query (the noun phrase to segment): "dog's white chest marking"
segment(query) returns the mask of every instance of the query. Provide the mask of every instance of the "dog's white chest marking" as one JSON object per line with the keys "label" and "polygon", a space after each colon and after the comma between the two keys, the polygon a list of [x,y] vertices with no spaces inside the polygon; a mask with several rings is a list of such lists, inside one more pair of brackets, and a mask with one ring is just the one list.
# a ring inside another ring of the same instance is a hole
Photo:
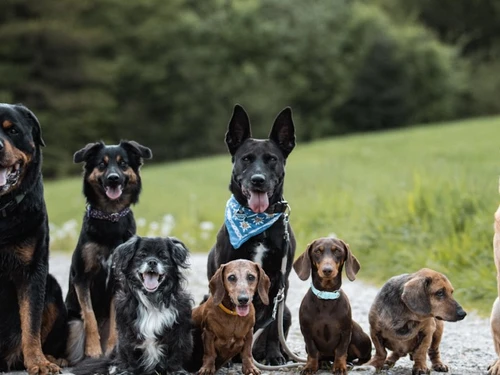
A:
{"label": "dog's white chest marking", "polygon": [[142,361],[143,367],[149,371],[154,369],[164,354],[162,345],[157,345],[157,335],[161,335],[166,328],[170,328],[176,323],[178,312],[175,308],[170,307],[166,309],[165,305],[157,306],[153,305],[141,292],[138,295],[140,301],[138,309],[138,318],[136,323],[136,327],[139,333],[143,338],[142,343],[136,347],[144,351]]}
{"label": "dog's white chest marking", "polygon": [[262,267],[263,258],[268,250],[262,243],[258,243],[255,248],[255,253],[253,259],[254,262],[258,264]]}

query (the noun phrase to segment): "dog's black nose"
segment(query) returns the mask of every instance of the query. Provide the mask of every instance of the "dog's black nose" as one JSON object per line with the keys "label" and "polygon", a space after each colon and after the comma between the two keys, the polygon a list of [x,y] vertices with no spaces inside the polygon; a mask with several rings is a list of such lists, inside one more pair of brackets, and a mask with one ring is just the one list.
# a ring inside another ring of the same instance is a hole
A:
{"label": "dog's black nose", "polygon": [[248,303],[249,299],[250,298],[246,295],[241,295],[239,296],[238,297],[238,303],[241,305],[246,305]]}
{"label": "dog's black nose", "polygon": [[457,309],[456,315],[457,313],[458,320],[460,320],[464,319],[467,314],[463,309],[463,308],[459,306]]}
{"label": "dog's black nose", "polygon": [[159,263],[155,260],[149,260],[147,263],[150,268],[155,268],[158,264]]}
{"label": "dog's black nose", "polygon": [[262,185],[265,181],[266,180],[264,175],[262,174],[255,174],[251,176],[251,180],[252,184],[257,185]]}
{"label": "dog's black nose", "polygon": [[333,270],[334,269],[330,266],[324,266],[322,269],[323,274],[326,276],[330,276],[332,274]]}
{"label": "dog's black nose", "polygon": [[120,176],[116,173],[111,173],[107,176],[107,180],[111,182],[117,182],[120,178]]}

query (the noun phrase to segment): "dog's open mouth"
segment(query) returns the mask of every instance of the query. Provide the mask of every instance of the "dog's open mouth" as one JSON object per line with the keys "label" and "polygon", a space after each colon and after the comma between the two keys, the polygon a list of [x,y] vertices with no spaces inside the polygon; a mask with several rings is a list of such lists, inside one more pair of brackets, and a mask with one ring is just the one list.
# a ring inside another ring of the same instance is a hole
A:
{"label": "dog's open mouth", "polygon": [[0,166],[0,189],[5,190],[14,185],[18,182],[19,177],[21,173],[21,164],[22,163],[18,162],[13,165],[9,167]]}
{"label": "dog's open mouth", "polygon": [[246,305],[236,305],[236,312],[239,316],[243,316],[243,317],[248,315],[250,311],[250,305],[248,304]]}
{"label": "dog's open mouth", "polygon": [[258,213],[262,213],[266,211],[269,206],[269,199],[272,193],[268,192],[252,190],[249,190],[242,188],[242,191],[248,201],[248,205],[253,212]]}
{"label": "dog's open mouth", "polygon": [[105,192],[108,198],[112,200],[116,200],[117,199],[122,195],[122,191],[123,191],[122,185],[119,185],[115,186],[106,186],[105,188]]}
{"label": "dog's open mouth", "polygon": [[140,273],[140,277],[143,284],[143,285],[148,292],[155,292],[158,288],[161,283],[164,279],[164,274],[161,274],[153,272],[143,272],[145,273]]}

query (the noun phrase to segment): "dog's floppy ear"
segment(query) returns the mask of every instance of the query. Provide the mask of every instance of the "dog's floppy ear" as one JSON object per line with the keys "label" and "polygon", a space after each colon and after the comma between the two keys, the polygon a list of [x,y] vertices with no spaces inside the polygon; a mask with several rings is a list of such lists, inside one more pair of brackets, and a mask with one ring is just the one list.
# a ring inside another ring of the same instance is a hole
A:
{"label": "dog's floppy ear", "polygon": [[224,282],[224,274],[225,264],[222,264],[215,273],[210,280],[209,285],[210,292],[213,298],[214,305],[217,305],[221,303],[226,293]]}
{"label": "dog's floppy ear", "polygon": [[234,108],[232,117],[228,125],[228,129],[225,136],[225,141],[231,155],[235,154],[237,150],[245,140],[251,137],[251,127],[249,119],[247,114],[243,107],[237,104],[236,104]]}
{"label": "dog's floppy ear", "polygon": [[127,141],[121,140],[119,146],[123,148],[128,152],[134,155],[139,158],[139,163],[141,163],[141,159],[151,159],[153,156],[151,149],[142,145],[137,142],[133,141]]}
{"label": "dog's floppy ear", "polygon": [[346,253],[345,268],[346,274],[348,278],[350,281],[354,281],[356,277],[355,277],[358,272],[359,272],[360,268],[360,264],[356,257],[353,255],[348,244],[341,240],[340,241],[343,245],[344,249]]}
{"label": "dog's floppy ear", "polygon": [[104,143],[102,142],[97,142],[95,143],[90,143],[88,144],[83,148],[74,153],[73,159],[74,163],[76,163],[87,162],[91,156],[97,152],[102,148],[104,147]]}
{"label": "dog's floppy ear", "polygon": [[311,273],[311,269],[310,252],[315,242],[314,240],[313,242],[309,244],[303,254],[298,257],[293,264],[293,268],[300,279],[304,281],[307,280]]}
{"label": "dog's floppy ear", "polygon": [[140,236],[132,236],[129,240],[124,243],[120,245],[114,250],[113,257],[113,262],[112,262],[115,275],[119,276],[121,273],[125,272],[134,256],[138,247],[140,240]]}
{"label": "dog's floppy ear", "polygon": [[268,138],[278,145],[286,159],[295,146],[295,132],[294,125],[292,117],[292,111],[290,107],[287,107],[280,112],[275,120],[274,124]]}
{"label": "dog's floppy ear", "polygon": [[269,296],[270,280],[268,276],[263,269],[259,264],[255,263],[256,268],[259,276],[258,283],[258,293],[261,300],[264,305],[268,305],[269,303]]}
{"label": "dog's floppy ear", "polygon": [[431,308],[430,299],[428,293],[428,287],[432,281],[431,277],[416,276],[411,279],[404,284],[403,291],[401,298],[410,310],[418,314],[423,315],[429,315],[431,312]]}
{"label": "dog's floppy ear", "polygon": [[188,267],[187,261],[189,253],[188,249],[184,243],[178,239],[174,237],[170,237],[166,240],[172,242],[171,246],[171,256],[173,260],[179,267],[186,268]]}
{"label": "dog's floppy ear", "polygon": [[33,139],[36,143],[37,144],[41,146],[45,146],[45,143],[42,137],[42,133],[41,126],[39,121],[33,112],[23,105],[21,104],[16,104],[15,107],[22,115],[24,117],[30,121],[30,122],[33,126],[32,133]]}

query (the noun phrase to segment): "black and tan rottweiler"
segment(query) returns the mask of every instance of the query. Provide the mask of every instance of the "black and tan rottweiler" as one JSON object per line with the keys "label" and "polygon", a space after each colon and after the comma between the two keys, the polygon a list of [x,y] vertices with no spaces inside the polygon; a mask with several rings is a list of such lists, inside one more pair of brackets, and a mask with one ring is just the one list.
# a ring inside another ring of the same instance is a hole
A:
{"label": "black and tan rottweiler", "polygon": [[63,302],[61,289],[56,281],[48,272],[49,240],[48,220],[44,196],[41,169],[42,162],[41,149],[44,144],[42,137],[40,124],[34,114],[27,108],[21,105],[0,104],[0,311],[0,371],[5,371],[26,368],[29,374],[40,374],[59,373],[59,367],[55,359],[64,355],[65,343],[67,332],[67,313]]}
{"label": "black and tan rottweiler", "polygon": [[[285,300],[288,287],[288,277],[291,270],[296,244],[291,227],[285,219],[284,211],[286,207],[283,198],[286,159],[295,147],[295,132],[291,108],[286,108],[280,112],[274,122],[268,139],[258,139],[252,138],[250,122],[247,114],[241,106],[236,105],[225,138],[233,163],[230,186],[232,196],[227,203],[225,223],[218,233],[216,243],[209,253],[207,274],[209,281],[221,265],[235,259],[248,259],[260,264],[270,279],[269,305],[264,304],[257,295],[254,301],[256,313],[256,329],[263,328],[272,316],[273,302],[283,282],[285,286]],[[256,359],[274,365],[284,364],[286,360],[279,341],[277,321],[273,321],[266,327],[254,346],[253,354]],[[285,305],[284,318],[284,329],[286,334],[291,324],[291,313]],[[281,274],[281,265],[285,255],[287,260],[285,274]],[[290,239],[284,242],[287,233]]]}
{"label": "black and tan rottweiler", "polygon": [[79,239],[73,254],[69,280],[69,288],[66,300],[70,322],[70,328],[67,351],[69,363],[74,364],[86,357],[100,357],[103,352],[110,353],[116,344],[115,311],[113,304],[113,281],[110,277],[110,259],[115,248],[133,236],[136,231],[136,225],[130,206],[138,202],[142,185],[139,171],[144,159],[149,159],[153,156],[151,150],[133,141],[122,141],[117,145],[106,145],[102,142],[89,144],[74,154],[74,163],[84,162],[83,192],[87,202],[87,209],[85,214]]}

